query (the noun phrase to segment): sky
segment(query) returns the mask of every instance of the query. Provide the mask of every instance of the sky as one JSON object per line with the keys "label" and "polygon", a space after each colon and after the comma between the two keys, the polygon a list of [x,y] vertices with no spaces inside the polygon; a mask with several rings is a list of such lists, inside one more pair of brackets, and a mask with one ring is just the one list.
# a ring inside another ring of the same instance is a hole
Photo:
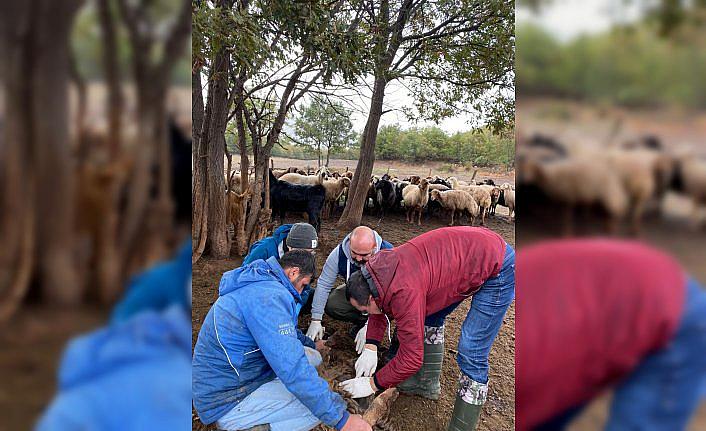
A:
{"label": "sky", "polygon": [[527,8],[519,7],[516,14],[516,24],[532,22],[543,27],[560,40],[567,41],[583,34],[596,34],[606,30],[615,24],[633,21],[639,16],[641,7],[653,0],[633,1],[628,2],[621,0],[555,0],[547,7],[543,7],[539,13],[535,13]]}

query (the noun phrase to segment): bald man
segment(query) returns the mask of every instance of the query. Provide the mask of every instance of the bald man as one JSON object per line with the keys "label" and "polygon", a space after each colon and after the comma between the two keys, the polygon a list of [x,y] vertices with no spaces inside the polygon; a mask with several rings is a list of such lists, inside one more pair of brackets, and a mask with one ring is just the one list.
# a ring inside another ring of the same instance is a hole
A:
{"label": "bald man", "polygon": [[346,321],[354,323],[351,335],[355,334],[356,342],[360,341],[361,349],[365,343],[365,326],[368,318],[350,304],[345,295],[345,283],[333,289],[337,276],[343,277],[345,281],[374,255],[380,250],[393,248],[392,244],[383,240],[379,234],[367,226],[359,226],[346,236],[340,244],[329,254],[317,283],[312,304],[312,320],[306,335],[314,341],[323,337],[323,328],[321,322],[324,313],[337,320]]}

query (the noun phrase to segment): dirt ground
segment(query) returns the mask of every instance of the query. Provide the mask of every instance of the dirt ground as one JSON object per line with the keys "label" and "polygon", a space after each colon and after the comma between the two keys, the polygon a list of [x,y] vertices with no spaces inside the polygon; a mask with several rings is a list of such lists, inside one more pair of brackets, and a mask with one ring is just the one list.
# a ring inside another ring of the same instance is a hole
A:
{"label": "dirt ground", "polygon": [[[455,357],[461,325],[470,306],[470,300],[460,305],[446,320],[446,350],[441,381],[442,393],[438,402],[411,396],[401,395],[393,405],[390,416],[390,424],[394,429],[402,431],[430,431],[445,430],[452,411],[459,372]],[[485,405],[478,429],[490,431],[514,430],[514,303],[508,311],[499,335],[492,348],[490,358],[490,376],[488,400]],[[238,267],[241,258],[224,260],[201,259],[193,268],[193,339],[195,343],[202,321],[217,296],[218,282],[223,272]],[[424,221],[421,227],[406,223],[404,214],[392,214],[379,222],[377,217],[365,215],[362,222],[378,231],[386,239],[397,246],[424,232],[444,226],[448,223],[447,219],[432,218]],[[354,363],[357,357],[351,339],[345,334],[351,324],[334,321],[325,315],[323,323],[328,334],[337,332],[331,366],[335,368],[336,382],[354,377]],[[334,219],[324,220],[320,236],[320,243],[317,254],[317,268],[322,267],[329,253],[343,238],[348,232],[336,229]],[[514,246],[515,226],[508,222],[506,213],[498,212],[502,215],[489,219],[488,226],[503,236],[508,243]],[[204,427],[194,414],[193,430],[216,429]],[[307,330],[309,316],[301,316],[300,329]],[[297,222],[296,218],[289,216],[285,222]]]}
{"label": "dirt ground", "polygon": [[4,327],[0,331],[0,409],[1,414],[0,429],[15,430],[24,430],[33,428],[39,416],[44,410],[56,391],[58,361],[69,337],[96,327],[104,321],[108,310],[87,307],[79,309],[67,310],[53,309],[31,305],[24,308]]}

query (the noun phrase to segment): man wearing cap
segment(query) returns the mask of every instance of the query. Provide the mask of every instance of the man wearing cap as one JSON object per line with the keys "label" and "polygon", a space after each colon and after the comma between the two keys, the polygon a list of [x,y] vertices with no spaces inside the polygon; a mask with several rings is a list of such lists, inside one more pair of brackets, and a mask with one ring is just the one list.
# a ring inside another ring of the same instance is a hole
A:
{"label": "man wearing cap", "polygon": [[317,248],[318,242],[318,236],[314,227],[307,223],[296,223],[283,225],[277,228],[272,235],[254,243],[251,247],[248,254],[243,261],[243,265],[249,264],[256,260],[261,259],[265,260],[272,257],[280,258],[287,251],[293,249],[304,249],[312,252]]}
{"label": "man wearing cap", "polygon": [[192,374],[193,403],[201,421],[206,424],[216,423],[219,430],[244,430],[266,424],[273,431],[310,430],[320,423],[345,431],[367,431],[372,429],[359,415],[348,414],[343,398],[330,390],[327,382],[320,377],[315,368],[322,360],[318,350],[324,350],[323,341],[315,343],[297,329],[296,303],[301,303],[301,290],[315,278],[315,259],[312,254],[301,250],[291,250],[280,258],[270,257],[225,273],[220,282],[218,298],[205,317],[194,348]]}
{"label": "man wearing cap", "polygon": [[[365,397],[379,390],[397,386],[400,391],[438,400],[440,393],[440,378],[444,353],[444,319],[465,299],[472,297],[471,306],[461,329],[457,359],[461,373],[458,392],[449,428],[454,431],[474,429],[487,395],[488,381],[488,355],[501,326],[507,309],[514,298],[514,250],[498,234],[486,228],[464,226],[437,229],[423,234],[392,250],[383,250],[367,262],[364,268],[350,277],[345,290],[352,305],[370,314],[365,348],[355,365],[357,377],[344,382],[340,385],[355,398]],[[395,319],[399,340],[399,350],[393,359],[377,371],[377,348],[384,334],[388,319]]]}
{"label": "man wearing cap", "polygon": [[[318,236],[314,227],[307,223],[297,223],[279,226],[272,235],[252,244],[249,252],[243,260],[243,266],[251,263],[259,259],[266,260],[271,257],[280,258],[288,251],[300,249],[314,253],[318,245]],[[304,305],[309,303],[313,291],[307,284],[301,294],[302,301],[296,305],[298,315]]]}
{"label": "man wearing cap", "polygon": [[383,240],[377,232],[366,226],[359,226],[346,236],[343,240],[329,255],[326,261],[316,287],[312,305],[312,319],[306,335],[313,340],[322,339],[324,331],[321,322],[324,313],[335,319],[355,323],[350,334],[355,337],[358,353],[362,352],[365,341],[365,334],[367,326],[367,316],[360,312],[349,303],[345,295],[345,283],[333,289],[334,283],[339,275],[346,280],[380,250],[393,248],[392,244]]}

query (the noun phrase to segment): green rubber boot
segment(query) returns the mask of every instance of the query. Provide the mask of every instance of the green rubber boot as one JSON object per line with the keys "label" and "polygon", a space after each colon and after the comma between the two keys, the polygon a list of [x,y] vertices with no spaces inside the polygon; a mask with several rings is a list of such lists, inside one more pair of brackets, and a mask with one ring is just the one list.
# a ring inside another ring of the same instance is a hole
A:
{"label": "green rubber boot", "polygon": [[422,366],[417,373],[400,384],[396,387],[404,394],[416,395],[433,400],[438,400],[440,396],[440,378],[442,370],[444,351],[443,326],[441,327],[425,327],[424,353],[424,357]]}
{"label": "green rubber boot", "polygon": [[479,383],[462,374],[459,380],[459,388],[455,402],[454,408],[448,428],[448,431],[472,431],[476,429],[480,414],[487,397],[487,384]]}
{"label": "green rubber boot", "polygon": [[451,419],[448,427],[448,431],[472,431],[476,429],[481,410],[482,410],[482,405],[475,405],[465,402],[461,397],[457,395]]}

